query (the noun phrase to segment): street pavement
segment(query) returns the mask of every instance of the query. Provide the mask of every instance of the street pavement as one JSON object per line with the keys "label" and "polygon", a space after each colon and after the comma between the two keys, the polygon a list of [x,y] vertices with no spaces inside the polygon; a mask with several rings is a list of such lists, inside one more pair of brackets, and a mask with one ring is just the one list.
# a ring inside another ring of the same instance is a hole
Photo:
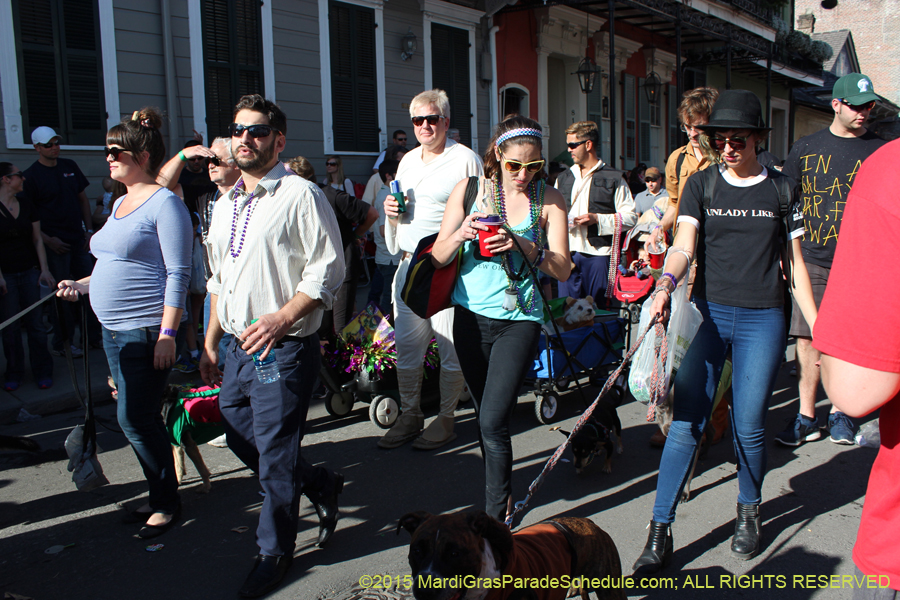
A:
{"label": "street pavement", "polygon": [[[39,600],[200,599],[235,598],[257,552],[254,535],[261,499],[258,481],[229,451],[204,445],[201,450],[214,477],[210,494],[201,494],[196,470],[190,465],[181,493],[184,509],[180,525],[150,543],[136,537],[139,526],[120,523],[125,509],[135,509],[146,497],[146,485],[137,461],[115,424],[115,407],[106,388],[95,384],[101,464],[111,484],[87,493],[77,491],[66,468],[65,437],[84,418],[81,409],[42,410],[36,389],[14,398],[42,418],[0,426],[0,434],[32,436],[43,448],[38,454],[0,451],[0,592]],[[730,555],[737,488],[731,439],[713,447],[698,466],[690,502],[680,505],[674,527],[675,557],[658,589],[629,590],[629,598],[783,598],[791,600],[849,598],[853,592],[841,578],[855,572],[851,558],[874,449],[834,445],[825,439],[792,449],[776,446],[771,440],[796,410],[796,379],[788,374],[792,361],[782,367],[771,404],[768,432],[769,464],[762,508],[764,551],[746,563]],[[409,534],[396,531],[398,518],[410,511],[444,512],[483,507],[483,468],[477,440],[477,427],[471,403],[462,404],[457,414],[458,440],[435,452],[416,451],[408,445],[388,452],[375,446],[383,431],[368,420],[368,405],[359,403],[347,418],[333,419],[318,400],[310,409],[303,452],[310,462],[342,471],[346,477],[339,527],[326,549],[316,549],[317,517],[307,499],[301,502],[295,562],[282,587],[267,597],[282,600],[352,600],[412,597],[401,589],[360,591],[360,579],[393,579],[410,573],[406,558]],[[646,540],[661,451],[647,445],[656,425],[646,423],[646,407],[631,400],[620,407],[625,453],[614,460],[611,474],[602,473],[599,459],[578,476],[569,461],[559,462],[526,508],[520,527],[560,515],[589,517],[609,533],[618,546],[624,573],[628,575]],[[514,500],[523,500],[529,486],[564,436],[535,420],[532,394],[523,394],[511,421],[514,447]],[[573,387],[561,396],[559,425],[569,431],[585,403]],[[93,378],[103,382],[102,351],[91,351]],[[55,555],[44,551],[54,545],[67,546]],[[599,389],[587,387],[585,396],[592,401]],[[819,403],[820,422],[827,412],[827,402]],[[154,553],[146,549],[152,542],[165,545]],[[66,375],[57,364],[57,386]]]}

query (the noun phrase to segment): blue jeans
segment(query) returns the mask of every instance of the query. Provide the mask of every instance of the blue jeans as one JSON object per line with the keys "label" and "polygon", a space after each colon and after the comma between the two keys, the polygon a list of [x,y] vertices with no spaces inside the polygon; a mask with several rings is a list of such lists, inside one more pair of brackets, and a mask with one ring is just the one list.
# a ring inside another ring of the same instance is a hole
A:
{"label": "blue jeans", "polygon": [[[90,306],[90,302],[84,297],[75,303],[67,302],[57,303],[65,313],[64,318],[67,330],[63,330],[56,309],[50,308],[50,319],[53,331],[52,342],[53,349],[57,351],[63,350],[63,340],[74,340],[75,325],[80,324],[80,308],[76,310],[78,303],[84,303],[84,307],[88,310],[88,324],[89,332],[82,332],[82,335],[88,335],[89,340],[93,342],[101,337],[100,325]],[[78,280],[91,274],[93,267],[93,259],[83,247],[82,243],[74,243],[68,252],[58,254],[48,249],[46,253],[49,270],[57,282],[66,279]]]}
{"label": "blue jeans", "polygon": [[159,336],[158,328],[145,328],[123,331],[112,331],[103,327],[103,342],[111,373],[117,385],[118,394],[117,409],[118,422],[137,456],[149,485],[149,503],[153,510],[172,514],[180,505],[172,450],[161,413],[161,401],[171,369],[156,370],[153,365],[155,346]]}
{"label": "blue jeans", "polygon": [[726,306],[698,299],[696,304],[704,320],[677,373],[674,383],[674,415],[660,463],[656,499],[653,511],[653,522],[670,523],[674,521],[676,508],[687,479],[694,453],[710,415],[714,396],[729,347],[732,352],[733,374],[732,381],[733,399],[731,418],[735,452],[738,464],[739,503],[754,504],[761,502],[761,490],[766,469],[765,421],[775,381],[783,356],[785,340],[783,312],[782,307],[755,309]]}
{"label": "blue jeans", "polygon": [[[7,363],[5,381],[21,383],[25,370],[24,348],[22,342],[21,327],[23,323],[27,332],[30,366],[36,382],[51,378],[53,371],[53,362],[47,346],[47,334],[43,324],[41,307],[32,310],[2,331],[2,344]],[[40,299],[39,282],[39,272],[36,267],[19,273],[3,273],[7,288],[6,294],[0,296],[0,322],[4,321]]]}
{"label": "blue jeans", "polygon": [[295,546],[301,493],[306,493],[313,499],[320,498],[329,485],[334,486],[333,474],[320,467],[312,467],[301,458],[301,446],[312,388],[320,368],[321,358],[318,336],[313,335],[279,342],[275,350],[281,378],[275,383],[263,384],[259,382],[252,359],[239,345],[238,340],[233,339],[226,354],[224,375],[219,398],[219,403],[229,447],[242,462],[258,474],[261,487],[266,494],[260,513],[257,540],[261,554],[275,556],[292,554]]}
{"label": "blue jeans", "polygon": [[454,342],[461,368],[472,395],[479,427],[479,439],[485,466],[485,510],[489,515],[502,521],[506,518],[507,501],[511,495],[511,484],[513,457],[509,424],[523,380],[536,355],[540,333],[540,325],[532,321],[497,320],[478,315],[462,307],[456,307],[454,317]]}
{"label": "blue jeans", "polygon": [[570,257],[575,265],[567,281],[558,283],[559,297],[566,296],[579,299],[590,295],[598,306],[605,306],[605,294],[609,280],[610,256],[596,256],[573,252]]}

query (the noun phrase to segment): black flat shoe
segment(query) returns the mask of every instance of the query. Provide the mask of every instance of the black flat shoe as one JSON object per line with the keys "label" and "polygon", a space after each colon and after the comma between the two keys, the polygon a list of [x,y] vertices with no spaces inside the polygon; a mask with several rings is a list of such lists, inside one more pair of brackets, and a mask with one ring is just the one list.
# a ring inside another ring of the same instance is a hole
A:
{"label": "black flat shoe", "polygon": [[317,546],[323,548],[326,544],[334,532],[339,518],[338,496],[342,491],[344,483],[344,476],[338,472],[335,477],[334,486],[330,493],[325,494],[313,503],[319,519],[319,530]]}
{"label": "black flat shoe", "polygon": [[124,524],[130,524],[145,523],[153,513],[153,510],[142,512],[136,509],[128,512],[123,516],[121,522]]}
{"label": "black flat shoe", "polygon": [[275,556],[270,556],[259,554],[253,568],[239,591],[239,595],[243,598],[255,598],[263,595],[275,589],[280,583],[291,566],[293,555]]}
{"label": "black flat shoe", "polygon": [[[180,507],[172,514],[172,518],[166,523],[162,525],[153,525],[145,524],[141,529],[137,535],[142,539],[152,539],[161,535],[173,527],[180,519]],[[163,514],[168,514],[161,511],[153,511],[156,512],[160,512]]]}

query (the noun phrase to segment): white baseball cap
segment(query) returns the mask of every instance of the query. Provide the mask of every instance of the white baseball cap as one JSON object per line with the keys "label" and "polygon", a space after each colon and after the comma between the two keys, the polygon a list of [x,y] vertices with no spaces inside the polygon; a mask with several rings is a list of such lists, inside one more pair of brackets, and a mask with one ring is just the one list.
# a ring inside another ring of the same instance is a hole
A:
{"label": "white baseball cap", "polygon": [[32,131],[31,138],[33,144],[45,144],[54,138],[61,138],[61,136],[55,132],[55,130],[46,126],[41,126]]}

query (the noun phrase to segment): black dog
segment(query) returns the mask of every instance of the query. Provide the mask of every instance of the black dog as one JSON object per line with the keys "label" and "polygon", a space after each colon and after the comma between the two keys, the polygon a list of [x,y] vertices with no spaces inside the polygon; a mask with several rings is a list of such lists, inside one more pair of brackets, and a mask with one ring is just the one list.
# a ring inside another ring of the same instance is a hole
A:
{"label": "black dog", "polygon": [[[622,427],[617,413],[615,400],[608,401],[604,397],[597,405],[591,416],[571,440],[571,447],[574,457],[574,464],[576,473],[580,474],[592,461],[594,457],[605,451],[606,459],[602,470],[610,474],[613,454],[622,454],[624,450],[621,437]],[[558,430],[567,437],[571,433],[554,426],[551,430]]]}
{"label": "black dog", "polygon": [[32,452],[38,452],[40,448],[39,444],[30,438],[19,436],[12,436],[0,435],[0,449],[9,450],[20,450]]}

